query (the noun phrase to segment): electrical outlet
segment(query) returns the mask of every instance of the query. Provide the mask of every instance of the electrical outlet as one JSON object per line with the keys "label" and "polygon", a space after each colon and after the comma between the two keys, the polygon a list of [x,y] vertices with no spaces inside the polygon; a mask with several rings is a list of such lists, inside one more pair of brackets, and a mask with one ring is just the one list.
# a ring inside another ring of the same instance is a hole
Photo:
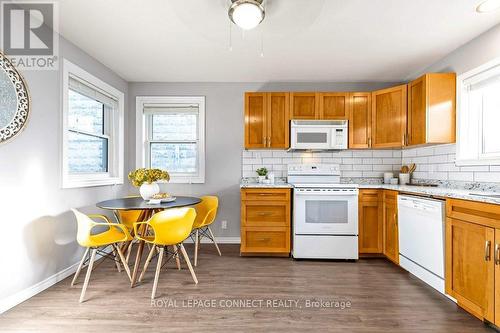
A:
{"label": "electrical outlet", "polygon": [[224,220],[222,221],[221,222],[221,228],[223,229],[227,229],[227,222],[228,221]]}

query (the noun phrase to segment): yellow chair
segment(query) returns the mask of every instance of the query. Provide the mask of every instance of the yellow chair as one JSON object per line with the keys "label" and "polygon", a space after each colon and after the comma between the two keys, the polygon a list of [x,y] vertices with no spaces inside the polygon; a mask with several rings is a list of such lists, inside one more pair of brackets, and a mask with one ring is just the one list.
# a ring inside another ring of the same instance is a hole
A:
{"label": "yellow chair", "polygon": [[204,196],[199,204],[195,205],[194,207],[197,213],[196,219],[193,225],[193,230],[195,246],[194,261],[194,266],[197,267],[198,255],[198,251],[201,239],[203,236],[209,238],[214,244],[219,255],[221,257],[221,252],[216,241],[213,233],[210,228],[210,226],[215,220],[218,208],[218,198],[215,196]]}
{"label": "yellow chair", "polygon": [[[177,209],[170,209],[157,213],[146,222],[140,222],[134,223],[134,231],[137,238],[153,245],[147,259],[139,280],[141,280],[145,272],[157,249],[159,249],[159,256],[154,281],[151,299],[155,298],[158,281],[163,259],[164,253],[167,246],[178,246],[187,264],[193,279],[197,285],[198,281],[192,266],[190,260],[182,243],[190,234],[196,215],[196,211],[192,208],[179,208]],[[153,231],[153,235],[139,235],[138,228],[144,224]],[[174,250],[173,257],[177,256],[177,250]]]}
{"label": "yellow chair", "polygon": [[[95,258],[99,248],[105,248],[111,245],[114,251],[118,254],[121,261],[130,280],[131,280],[130,270],[120,249],[117,243],[133,240],[126,227],[120,224],[115,223],[111,223],[109,219],[103,215],[86,215],[75,209],[71,209],[76,217],[78,226],[77,235],[77,241],[81,246],[87,248],[81,260],[71,284],[73,286],[75,283],[87,258],[88,254],[91,248],[92,250],[88,265],[87,271],[79,302],[83,302],[88,285]],[[109,229],[97,234],[91,234],[92,230],[98,226],[105,226]],[[107,222],[105,223],[98,223],[92,220],[92,218],[98,218]]]}

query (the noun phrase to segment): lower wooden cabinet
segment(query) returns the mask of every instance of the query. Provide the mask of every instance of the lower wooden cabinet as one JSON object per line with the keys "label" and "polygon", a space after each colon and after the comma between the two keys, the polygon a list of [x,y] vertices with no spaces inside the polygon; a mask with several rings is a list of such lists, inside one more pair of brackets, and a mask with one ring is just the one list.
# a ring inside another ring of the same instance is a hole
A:
{"label": "lower wooden cabinet", "polygon": [[382,191],[377,189],[362,189],[359,194],[358,211],[358,216],[359,238],[358,242],[359,252],[362,255],[377,254],[383,254],[383,241],[382,198]]}
{"label": "lower wooden cabinet", "polygon": [[445,292],[455,298],[460,306],[480,319],[488,321],[498,326],[500,322],[500,206],[463,200],[447,199],[445,266]]}
{"label": "lower wooden cabinet", "polygon": [[398,192],[394,191],[384,190],[383,195],[383,252],[386,257],[393,262],[399,265],[399,248],[398,225],[398,221],[397,198]]}
{"label": "lower wooden cabinet", "polygon": [[291,209],[290,201],[291,197],[291,189],[249,189],[241,189],[241,242],[240,253],[243,255],[276,255],[289,256],[290,252],[290,241],[291,237],[290,233]]}

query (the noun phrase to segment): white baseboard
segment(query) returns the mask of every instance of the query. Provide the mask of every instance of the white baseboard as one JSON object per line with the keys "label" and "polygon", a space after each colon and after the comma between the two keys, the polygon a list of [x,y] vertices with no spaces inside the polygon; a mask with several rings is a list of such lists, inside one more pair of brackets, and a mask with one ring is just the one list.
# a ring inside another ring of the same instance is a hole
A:
{"label": "white baseboard", "polygon": [[[215,236],[218,244],[239,244],[242,242],[241,241],[240,237],[219,237]],[[204,236],[201,240],[201,243],[211,243],[211,240],[205,237]],[[184,243],[193,243],[193,241],[189,238],[185,240]]]}
{"label": "white baseboard", "polygon": [[[0,300],[0,314],[8,310],[25,301],[48,288],[59,282],[63,280],[69,276],[75,273],[79,264],[79,260],[78,262],[63,270],[31,286],[12,295]],[[103,255],[97,255],[95,261],[99,260]],[[87,265],[83,266],[86,267]]]}

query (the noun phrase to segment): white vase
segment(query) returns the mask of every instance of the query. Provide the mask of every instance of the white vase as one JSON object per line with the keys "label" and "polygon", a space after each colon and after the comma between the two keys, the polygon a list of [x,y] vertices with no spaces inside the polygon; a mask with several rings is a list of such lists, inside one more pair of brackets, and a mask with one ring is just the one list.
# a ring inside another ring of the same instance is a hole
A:
{"label": "white vase", "polygon": [[266,177],[264,176],[258,176],[258,183],[263,183]]}
{"label": "white vase", "polygon": [[145,200],[149,200],[154,195],[160,193],[160,188],[158,184],[154,182],[152,183],[143,183],[140,187],[140,191],[141,197]]}

